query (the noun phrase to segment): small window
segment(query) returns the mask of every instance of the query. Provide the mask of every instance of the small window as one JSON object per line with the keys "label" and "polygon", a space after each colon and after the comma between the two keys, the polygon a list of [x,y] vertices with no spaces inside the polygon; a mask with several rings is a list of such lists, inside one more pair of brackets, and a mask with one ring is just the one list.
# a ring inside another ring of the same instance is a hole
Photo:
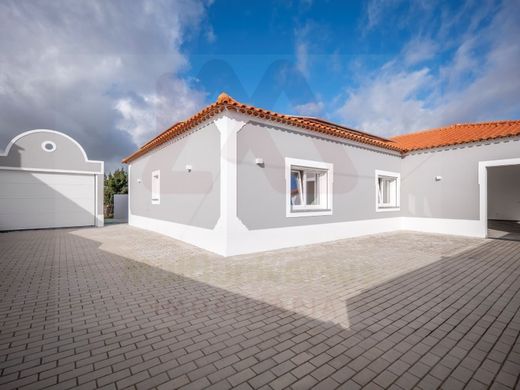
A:
{"label": "small window", "polygon": [[161,171],[157,170],[152,172],[152,204],[159,204],[160,202],[160,172]]}
{"label": "small window", "polygon": [[386,211],[399,210],[400,204],[399,197],[400,199],[400,174],[391,172],[380,171],[376,171],[376,211]]}
{"label": "small window", "polygon": [[332,164],[302,160],[291,159],[287,158],[286,163],[287,197],[287,216],[331,215],[332,213]]}
{"label": "small window", "polygon": [[54,152],[56,149],[56,145],[54,142],[50,141],[44,141],[41,145],[42,149],[46,152]]}

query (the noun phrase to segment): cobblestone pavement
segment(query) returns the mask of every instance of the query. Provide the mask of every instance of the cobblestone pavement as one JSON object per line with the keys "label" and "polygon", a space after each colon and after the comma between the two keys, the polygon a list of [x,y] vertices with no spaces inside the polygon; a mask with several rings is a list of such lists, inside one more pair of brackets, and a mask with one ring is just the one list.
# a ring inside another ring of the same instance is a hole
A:
{"label": "cobblestone pavement", "polygon": [[100,229],[56,230],[0,233],[0,388],[175,388],[263,388],[267,389],[356,388],[520,388],[520,241],[480,240],[408,232],[373,236],[225,259],[171,239],[123,225],[116,225]]}

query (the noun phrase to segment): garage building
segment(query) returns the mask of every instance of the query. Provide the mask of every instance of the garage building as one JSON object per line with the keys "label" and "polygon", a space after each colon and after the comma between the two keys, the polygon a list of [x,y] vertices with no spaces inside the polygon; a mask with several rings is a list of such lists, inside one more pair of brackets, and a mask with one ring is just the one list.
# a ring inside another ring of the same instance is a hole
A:
{"label": "garage building", "polygon": [[104,162],[89,160],[83,147],[68,135],[52,130],[41,129],[25,132],[14,138],[0,155],[0,231],[12,230],[90,226],[103,226],[103,184]]}

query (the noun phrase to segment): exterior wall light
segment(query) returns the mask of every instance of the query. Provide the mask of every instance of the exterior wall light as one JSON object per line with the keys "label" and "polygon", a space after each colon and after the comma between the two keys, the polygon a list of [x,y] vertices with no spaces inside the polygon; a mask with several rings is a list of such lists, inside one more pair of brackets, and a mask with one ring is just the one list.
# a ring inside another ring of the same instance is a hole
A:
{"label": "exterior wall light", "polygon": [[187,172],[191,172],[192,170],[192,165],[186,165],[185,168]]}
{"label": "exterior wall light", "polygon": [[435,181],[440,181],[444,178],[441,176],[436,176],[435,179]]}
{"label": "exterior wall light", "polygon": [[264,166],[264,159],[262,158],[256,158],[255,160],[255,164],[259,166]]}

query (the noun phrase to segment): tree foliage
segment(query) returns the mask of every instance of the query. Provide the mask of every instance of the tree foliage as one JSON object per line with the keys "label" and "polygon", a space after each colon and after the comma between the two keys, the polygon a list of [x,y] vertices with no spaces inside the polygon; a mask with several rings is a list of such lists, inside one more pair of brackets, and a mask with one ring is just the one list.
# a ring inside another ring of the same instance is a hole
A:
{"label": "tree foliage", "polygon": [[105,217],[110,217],[113,215],[114,199],[114,194],[128,194],[128,181],[127,172],[122,168],[114,170],[114,173],[110,172],[104,176],[104,203]]}

